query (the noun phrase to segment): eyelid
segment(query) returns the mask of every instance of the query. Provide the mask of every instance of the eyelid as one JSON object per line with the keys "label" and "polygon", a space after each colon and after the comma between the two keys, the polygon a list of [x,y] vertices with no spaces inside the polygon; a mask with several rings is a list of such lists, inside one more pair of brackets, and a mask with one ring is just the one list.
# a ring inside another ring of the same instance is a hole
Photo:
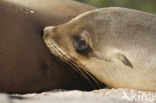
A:
{"label": "eyelid", "polygon": [[89,34],[86,30],[83,30],[80,34],[80,36],[84,37],[87,41],[88,40]]}

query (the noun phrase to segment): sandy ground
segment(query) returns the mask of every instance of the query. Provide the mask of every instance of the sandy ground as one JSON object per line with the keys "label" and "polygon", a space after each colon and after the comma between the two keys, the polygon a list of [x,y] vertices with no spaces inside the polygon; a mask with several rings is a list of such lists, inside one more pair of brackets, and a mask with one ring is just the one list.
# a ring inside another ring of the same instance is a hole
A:
{"label": "sandy ground", "polygon": [[56,91],[45,92],[37,94],[36,93],[30,94],[21,95],[15,94],[11,95],[5,94],[0,94],[0,103],[156,103],[156,92],[136,91],[138,90],[128,89],[100,89],[102,90],[97,90],[89,92],[79,91],[73,90],[75,91],[54,90]]}

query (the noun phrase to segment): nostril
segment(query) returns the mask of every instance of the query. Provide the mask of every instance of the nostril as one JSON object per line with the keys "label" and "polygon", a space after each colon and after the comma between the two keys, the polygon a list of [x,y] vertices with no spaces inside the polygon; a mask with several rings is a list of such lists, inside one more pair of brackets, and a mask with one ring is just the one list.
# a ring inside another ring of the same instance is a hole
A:
{"label": "nostril", "polygon": [[45,27],[43,31],[43,39],[46,39],[50,33],[51,34],[52,34],[54,26],[48,26],[50,27]]}
{"label": "nostril", "polygon": [[46,28],[44,28],[43,33],[43,39],[45,40],[47,38],[48,34]]}
{"label": "nostril", "polygon": [[47,32],[53,32],[54,26],[48,26],[50,27],[45,27],[44,29],[44,33]]}
{"label": "nostril", "polygon": [[44,32],[43,37],[44,40],[47,38],[48,34]]}

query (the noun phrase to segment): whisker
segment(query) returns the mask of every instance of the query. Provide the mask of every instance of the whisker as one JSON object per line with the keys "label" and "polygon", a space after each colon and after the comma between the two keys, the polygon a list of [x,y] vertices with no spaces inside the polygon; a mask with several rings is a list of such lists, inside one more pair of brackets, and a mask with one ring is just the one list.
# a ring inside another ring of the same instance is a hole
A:
{"label": "whisker", "polygon": [[83,77],[94,87],[94,85],[88,77],[82,70],[78,68],[74,65],[74,66],[70,64],[69,65],[75,70]]}
{"label": "whisker", "polygon": [[56,57],[56,61],[61,65],[64,67],[66,68],[64,69],[66,69],[71,72],[68,73],[72,73],[70,74],[74,76],[74,71],[76,70],[72,71],[74,70],[70,70],[72,69],[68,67],[71,67],[60,59],[61,58]]}
{"label": "whisker", "polygon": [[101,83],[93,76],[87,71],[78,67],[76,66],[78,65],[75,65],[80,71],[86,73],[85,75],[89,76],[95,83],[98,87],[98,88],[102,88]]}
{"label": "whisker", "polygon": [[[71,71],[67,66],[68,65],[69,66],[75,71],[81,75],[83,77],[95,88],[101,88],[103,87],[102,82],[99,81],[92,75],[87,71],[77,66],[78,64],[74,61],[72,60],[74,59],[73,56],[72,56],[66,52],[61,48],[57,48],[60,47],[54,42],[56,41],[52,41],[51,39],[51,41],[47,40],[46,42],[49,48],[53,48],[51,49],[50,49],[52,53],[54,53],[56,56],[57,57],[56,60],[59,61],[61,60],[63,62],[60,64],[64,66],[68,68],[67,69]],[[95,87],[95,83],[96,85],[98,87]],[[66,63],[67,65],[65,65]]]}
{"label": "whisker", "polygon": [[[95,88],[94,84],[92,82],[89,78],[84,72],[85,71],[83,71],[75,66],[74,66],[69,63],[68,63],[66,66],[64,62],[60,62],[60,64],[68,68],[65,68],[71,71],[68,67],[67,65],[68,65],[75,71],[87,80],[93,87],[94,88]],[[57,58],[56,59],[57,61],[61,61]],[[73,74],[73,73],[72,72],[72,74]]]}

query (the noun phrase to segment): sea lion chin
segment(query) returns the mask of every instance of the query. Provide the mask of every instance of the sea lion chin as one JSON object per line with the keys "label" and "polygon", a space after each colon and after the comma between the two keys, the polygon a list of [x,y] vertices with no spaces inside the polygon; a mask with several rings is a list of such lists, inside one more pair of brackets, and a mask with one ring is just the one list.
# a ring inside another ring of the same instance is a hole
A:
{"label": "sea lion chin", "polygon": [[82,14],[68,22],[64,24],[58,26],[52,27],[46,27],[44,30],[44,35],[43,37],[46,44],[52,53],[60,58],[64,61],[70,64],[75,65],[81,68],[85,71],[89,72],[99,79],[101,81],[109,86],[116,88],[131,88],[135,89],[152,91],[156,91],[156,53],[155,55],[156,47],[156,17],[155,15],[135,10],[123,8],[119,8],[113,7],[115,8],[104,8],[91,11]]}

